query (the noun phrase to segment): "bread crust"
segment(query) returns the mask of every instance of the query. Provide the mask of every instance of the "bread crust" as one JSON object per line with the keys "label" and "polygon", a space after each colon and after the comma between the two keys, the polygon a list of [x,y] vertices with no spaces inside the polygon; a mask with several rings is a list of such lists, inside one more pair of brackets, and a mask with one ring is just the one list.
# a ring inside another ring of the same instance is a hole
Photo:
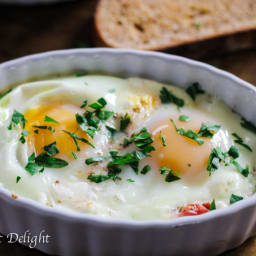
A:
{"label": "bread crust", "polygon": [[[221,37],[231,36],[238,33],[248,32],[256,30],[256,25],[252,24],[251,26],[241,26],[240,28],[232,29],[225,31],[213,33],[209,34],[210,35],[199,36],[192,38],[187,39],[163,44],[160,44],[156,47],[132,47],[135,49],[143,50],[162,51],[176,47],[187,45],[193,43],[200,42]],[[94,19],[95,42],[97,46],[101,46],[115,48],[128,48],[123,46],[116,44],[111,43],[105,38],[104,38],[100,24],[99,18],[99,14],[103,0],[99,0],[97,4]]]}

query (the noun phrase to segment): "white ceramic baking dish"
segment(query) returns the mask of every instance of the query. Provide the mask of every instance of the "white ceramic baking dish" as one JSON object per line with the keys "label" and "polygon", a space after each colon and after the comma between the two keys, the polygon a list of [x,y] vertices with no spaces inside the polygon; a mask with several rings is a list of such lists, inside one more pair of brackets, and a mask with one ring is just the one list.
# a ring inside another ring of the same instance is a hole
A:
{"label": "white ceramic baking dish", "polygon": [[[50,236],[49,243],[37,243],[37,248],[49,254],[68,256],[78,256],[82,255],[103,256],[158,255],[156,256],[173,255],[215,255],[232,248],[237,247],[256,232],[256,195],[235,204],[225,209],[216,210],[204,215],[171,219],[167,221],[133,221],[127,220],[105,219],[91,215],[66,212],[45,206],[26,198],[13,199],[6,189],[0,188],[0,232],[5,234],[16,233],[22,235],[28,230],[34,235],[39,235],[43,229]],[[219,97],[234,110],[252,122],[256,123],[256,91],[253,86],[230,74],[205,64],[176,56],[159,53],[128,50],[121,50],[98,48],[93,49],[80,49],[50,52],[26,57],[0,64],[0,90],[11,84],[23,81],[33,77],[42,76],[54,73],[64,73],[74,70],[103,71],[125,76],[139,76],[175,84],[180,87],[185,87],[192,82],[198,81],[206,91]]]}

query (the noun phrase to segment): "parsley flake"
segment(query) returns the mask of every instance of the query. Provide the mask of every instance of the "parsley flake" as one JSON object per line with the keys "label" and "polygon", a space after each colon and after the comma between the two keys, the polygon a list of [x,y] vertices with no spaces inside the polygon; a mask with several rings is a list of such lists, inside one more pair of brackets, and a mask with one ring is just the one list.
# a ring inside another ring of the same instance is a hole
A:
{"label": "parsley flake", "polygon": [[78,158],[77,154],[74,152],[72,152],[72,155],[75,160],[79,159]]}
{"label": "parsley flake", "polygon": [[20,183],[19,182],[21,179],[20,175],[19,177],[18,175],[16,178],[16,183]]}
{"label": "parsley flake", "polygon": [[164,175],[166,175],[165,180],[167,182],[172,182],[176,181],[180,179],[179,177],[173,174],[173,170],[170,168],[166,167],[162,167],[159,169],[161,174]]}
{"label": "parsley flake", "polygon": [[242,138],[238,135],[236,133],[232,133],[232,136],[236,138],[234,141],[236,143],[242,146],[251,152],[252,152],[252,150],[250,146],[244,143]]}
{"label": "parsley flake", "polygon": [[164,136],[162,136],[162,131],[160,131],[160,135],[159,138],[161,141],[163,146],[166,147],[166,141]]}
{"label": "parsley flake", "polygon": [[179,121],[186,122],[190,121],[192,119],[188,116],[184,115],[180,115],[179,117]]}
{"label": "parsley flake", "polygon": [[56,145],[56,141],[48,145],[44,146],[45,153],[46,152],[47,152],[49,156],[53,156],[59,153],[59,151]]}
{"label": "parsley flake", "polygon": [[212,172],[216,171],[219,167],[219,165],[221,161],[225,161],[226,157],[227,157],[227,153],[223,153],[220,147],[217,147],[213,149],[210,155],[208,160],[207,171],[209,171],[209,175],[211,175]]}
{"label": "parsley flake", "polygon": [[101,162],[107,159],[107,158],[103,156],[99,156],[97,157],[91,158],[87,158],[85,161],[86,165],[89,165],[94,163]]}
{"label": "parsley flake", "polygon": [[197,95],[202,94],[206,93],[204,92],[206,91],[202,90],[200,85],[197,81],[196,83],[194,83],[187,88],[186,91],[189,96],[190,94],[190,96],[195,102]]}
{"label": "parsley flake", "polygon": [[49,122],[57,124],[59,124],[59,122],[52,118],[46,115],[44,119],[44,122]]}
{"label": "parsley flake", "polygon": [[236,147],[232,145],[229,150],[228,152],[229,156],[230,156],[235,159],[239,157],[239,149]]}
{"label": "parsley flake", "polygon": [[131,183],[135,182],[135,181],[131,179],[127,179],[127,181]]}
{"label": "parsley flake", "polygon": [[125,115],[121,117],[120,124],[120,131],[124,132],[128,126],[130,124],[131,120],[128,114],[126,113]]}
{"label": "parsley flake", "polygon": [[89,142],[89,141],[82,137],[75,135],[75,134],[65,130],[62,131],[64,132],[70,136],[73,140],[77,148],[77,151],[80,151],[80,148],[77,140],[78,140],[89,145],[94,148],[95,148],[94,145]]}
{"label": "parsley flake", "polygon": [[146,165],[146,167],[145,165],[141,171],[141,174],[145,175],[146,174],[151,170],[151,167],[148,165]]}
{"label": "parsley flake", "polygon": [[230,204],[233,204],[241,200],[243,200],[243,197],[233,194],[232,194],[230,198]]}
{"label": "parsley flake", "polygon": [[24,129],[21,133],[21,135],[20,139],[19,139],[22,144],[24,144],[26,141],[25,137],[27,137],[29,133],[29,131],[25,130]]}
{"label": "parsley flake", "polygon": [[174,122],[173,119],[170,119],[175,128],[176,132],[185,137],[187,137],[195,141],[200,145],[204,144],[204,141],[201,139],[199,139],[199,135],[198,134],[191,130],[190,129],[186,131],[184,128],[177,128],[177,127]]}
{"label": "parsley flake", "polygon": [[210,205],[210,206],[209,210],[212,211],[212,210],[216,210],[216,205],[215,200],[213,200]]}
{"label": "parsley flake", "polygon": [[160,98],[162,103],[164,104],[173,103],[179,107],[183,107],[184,105],[184,100],[180,98],[179,98],[173,94],[168,90],[167,89],[166,87],[162,87],[162,89],[160,91]]}
{"label": "parsley flake", "polygon": [[86,99],[84,102],[83,100],[83,104],[79,107],[82,108],[83,108],[87,106],[88,101]]}
{"label": "parsley flake", "polygon": [[249,165],[245,165],[247,166],[244,168],[236,161],[235,160],[231,160],[231,164],[233,164],[236,168],[244,177],[248,177],[249,173]]}
{"label": "parsley flake", "polygon": [[103,175],[99,175],[91,174],[86,178],[93,182],[98,183],[100,183],[107,180],[111,178],[110,176]]}
{"label": "parsley flake", "polygon": [[240,123],[242,127],[254,133],[256,133],[256,128],[254,124],[248,121],[247,121],[243,118],[241,123]]}
{"label": "parsley flake", "polygon": [[17,126],[19,123],[23,129],[25,128],[26,120],[23,114],[19,112],[16,110],[14,110],[11,120],[11,122],[9,126],[8,127],[9,130],[12,130],[13,125]]}
{"label": "parsley flake", "polygon": [[211,138],[215,135],[214,134],[218,132],[221,126],[219,125],[214,125],[202,123],[200,129],[198,133],[198,136],[201,137]]}

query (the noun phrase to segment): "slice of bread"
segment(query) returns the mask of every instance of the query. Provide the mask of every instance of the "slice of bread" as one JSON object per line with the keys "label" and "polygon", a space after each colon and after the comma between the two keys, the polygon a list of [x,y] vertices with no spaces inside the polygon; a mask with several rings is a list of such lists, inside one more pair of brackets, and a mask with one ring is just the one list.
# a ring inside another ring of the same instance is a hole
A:
{"label": "slice of bread", "polygon": [[95,16],[95,26],[97,34],[97,38],[100,45],[121,48],[131,48],[147,50],[161,50],[189,43],[245,31],[256,29],[256,0],[99,0]]}

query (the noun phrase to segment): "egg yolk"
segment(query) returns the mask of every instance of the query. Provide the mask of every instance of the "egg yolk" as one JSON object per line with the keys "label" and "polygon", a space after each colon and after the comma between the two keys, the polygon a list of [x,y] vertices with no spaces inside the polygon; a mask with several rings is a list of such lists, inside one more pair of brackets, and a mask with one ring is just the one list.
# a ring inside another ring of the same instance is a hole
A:
{"label": "egg yolk", "polygon": [[[66,130],[90,141],[87,134],[81,130],[76,121],[75,115],[78,111],[73,106],[69,108],[67,106],[59,105],[52,105],[50,106],[41,106],[37,108],[30,109],[25,115],[26,120],[27,118],[26,129],[30,132],[27,139],[29,150],[38,154],[44,152],[44,146],[48,145],[56,141],[56,145],[60,152],[57,155],[62,156],[72,159],[72,152],[77,152],[77,148],[75,144],[73,139],[67,134],[62,130]],[[90,147],[89,145],[79,141],[77,141],[79,145],[81,153],[82,154],[85,148]],[[50,122],[46,122],[44,118],[47,116],[57,121],[59,123]],[[33,127],[35,126],[44,126],[44,129]],[[51,127],[50,130],[47,128]],[[45,130],[46,125],[47,127]]]}
{"label": "egg yolk", "polygon": [[[151,132],[152,132],[154,141],[153,145],[156,150],[152,152],[152,156],[155,160],[158,166],[158,168],[163,167],[167,167],[172,169],[175,175],[191,181],[201,181],[208,177],[208,174],[206,170],[208,161],[212,148],[210,140],[204,137],[204,144],[200,145],[195,141],[187,137],[183,136],[178,133],[173,125],[169,119],[159,123],[156,127],[153,128]],[[196,121],[182,122],[177,120],[173,120],[178,128],[183,128],[187,131],[189,129],[196,132],[200,129],[201,123],[195,122]],[[163,145],[162,140],[163,136],[166,142],[166,146]]]}

